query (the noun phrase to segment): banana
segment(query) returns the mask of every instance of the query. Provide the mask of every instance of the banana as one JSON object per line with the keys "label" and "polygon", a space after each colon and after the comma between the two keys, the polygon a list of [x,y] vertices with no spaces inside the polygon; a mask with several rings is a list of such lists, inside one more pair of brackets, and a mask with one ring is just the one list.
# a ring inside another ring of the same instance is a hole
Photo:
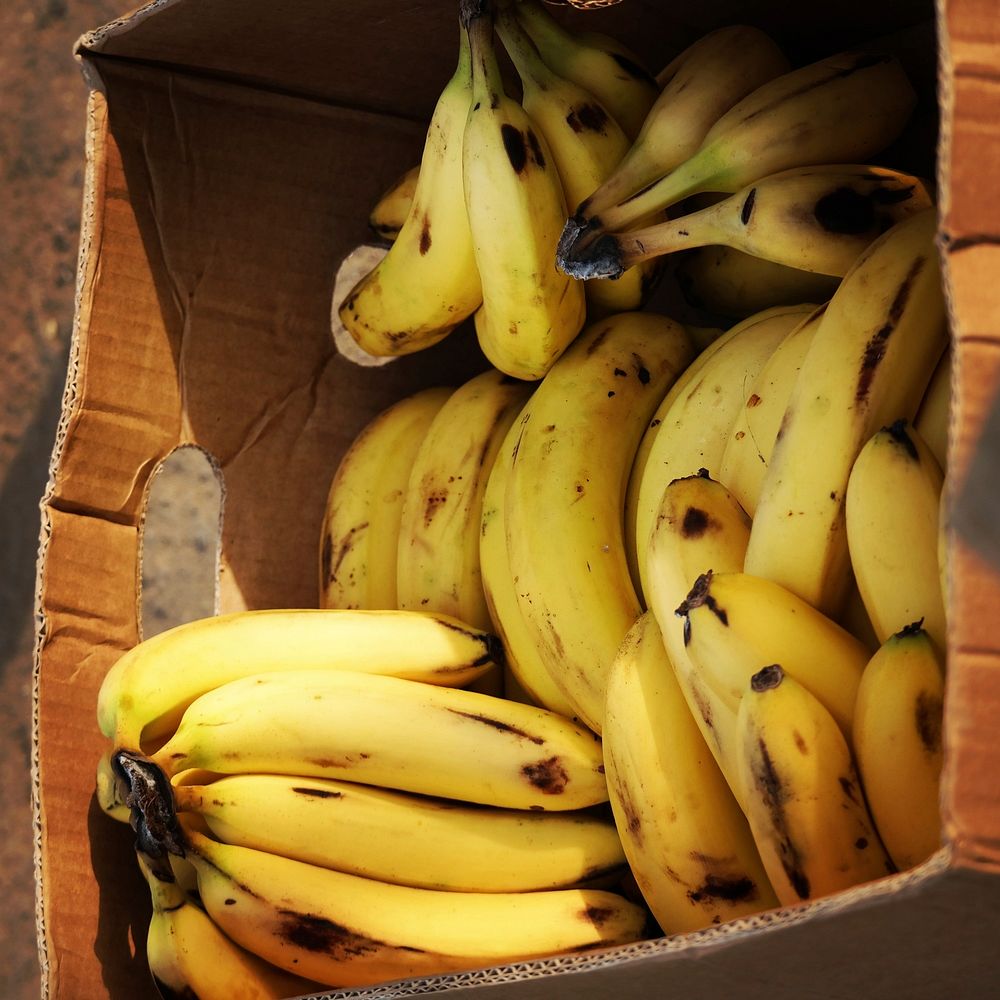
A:
{"label": "banana", "polygon": [[208,915],[191,900],[176,883],[163,881],[154,874],[147,863],[138,854],[140,867],[150,887],[153,909],[146,941],[146,953],[151,974],[158,994],[163,997],[189,997],[203,1000],[278,1000],[314,992],[318,984],[281,970],[242,948],[224,934]]}
{"label": "banana", "polygon": [[607,671],[622,640],[641,611],[629,574],[622,532],[622,507],[628,474],[643,428],[672,381],[690,360],[692,350],[684,328],[665,317],[649,313],[622,313],[589,326],[545,378],[516,423],[520,430],[513,447],[505,503],[508,556],[519,609],[550,675],[574,707],[574,714],[598,733],[601,727]]}
{"label": "banana", "polygon": [[640,63],[637,57],[618,42],[592,33],[574,33],[560,25],[537,0],[523,0],[516,5],[517,16],[528,32],[547,65],[557,74],[590,92],[608,111],[621,126],[630,140],[634,140],[659,93],[658,83]]}
{"label": "banana", "polygon": [[430,121],[419,169],[419,175],[408,215],[387,255],[352,289],[338,309],[340,321],[363,350],[374,356],[406,355],[437,343],[479,307],[483,296],[466,206],[461,196],[463,171],[463,137],[472,97],[469,47],[462,31],[457,70],[442,92]]}
{"label": "banana", "polygon": [[778,905],[763,868],[746,819],[706,745],[674,675],[653,614],[646,611],[627,634],[609,672],[603,743],[610,802],[629,864],[645,900],[664,934],[684,933]]}
{"label": "banana", "polygon": [[269,774],[240,774],[222,778],[208,785],[175,787],[174,794],[177,810],[203,816],[213,836],[221,841],[384,882],[423,888],[464,892],[518,892],[567,887],[620,870],[626,862],[613,822],[585,812],[541,813],[469,805],[375,788],[349,782]]}
{"label": "banana", "polygon": [[712,205],[670,220],[627,231],[607,232],[580,253],[567,254],[559,263],[568,274],[581,279],[614,279],[629,269],[667,254],[708,245],[722,245],[783,265],[834,276],[843,276],[866,247],[892,225],[933,205],[929,193],[918,178],[878,166],[838,165],[798,167],[766,176]]}
{"label": "banana", "polygon": [[631,148],[612,173],[583,200],[567,199],[578,215],[597,215],[663,177],[695,153],[716,121],[742,99],[761,85],[790,70],[788,61],[774,41],[764,32],[749,26],[735,24],[705,34],[675,57],[658,76],[660,94],[650,108]]}
{"label": "banana", "polygon": [[474,680],[491,668],[500,652],[495,638],[447,616],[416,612],[298,609],[237,612],[198,620],[172,628],[138,644],[120,658],[107,674],[98,695],[98,721],[102,732],[119,748],[141,750],[156,745],[173,732],[186,708],[200,695],[238,678],[267,671],[315,669],[385,673],[433,684],[461,685]]}
{"label": "banana", "polygon": [[826,302],[840,284],[837,278],[785,266],[723,246],[709,246],[682,254],[673,272],[686,301],[691,305],[719,316],[739,320],[767,308],[803,302]]}
{"label": "banana", "polygon": [[[551,152],[567,204],[575,205],[595,189],[613,170],[629,149],[629,138],[603,105],[588,91],[553,72],[542,60],[535,45],[521,26],[512,8],[504,7],[499,12],[497,26],[502,41],[514,64],[522,84],[522,105]],[[655,265],[648,264],[627,270],[617,281],[599,280],[585,287],[588,304],[607,313],[639,309],[654,278]]]}
{"label": "banana", "polygon": [[947,470],[947,457],[949,428],[952,396],[952,365],[951,350],[946,350],[936,368],[922,399],[914,420],[914,428],[927,445],[942,470]]}
{"label": "banana", "polygon": [[898,868],[903,871],[923,861],[941,846],[941,825],[939,797],[942,762],[942,728],[944,681],[942,666],[929,636],[916,622],[887,639],[866,667],[859,688],[853,735],[853,744],[869,807],[884,845]]}
{"label": "banana", "polygon": [[319,578],[320,608],[385,609],[397,607],[396,554],[405,493],[410,469],[431,423],[453,391],[446,388],[431,388],[413,394],[383,411],[358,434],[341,460],[330,486],[321,531]]}
{"label": "banana", "polygon": [[816,307],[805,304],[766,310],[733,327],[704,350],[673,385],[650,420],[636,454],[629,480],[625,503],[625,525],[629,562],[641,593],[646,594],[646,547],[652,525],[665,486],[673,479],[694,474],[702,467],[717,479],[728,433],[748,386],[784,337]]}
{"label": "banana", "polygon": [[864,442],[880,427],[902,417],[911,419],[946,343],[945,305],[935,246],[936,214],[930,209],[897,224],[863,253],[830,301],[800,369],[784,415],[755,512],[745,571],[777,581],[822,612],[835,617],[840,612],[849,582],[849,557],[844,522],[844,498],[851,467]]}
{"label": "banana", "polygon": [[824,705],[776,664],[762,667],[750,680],[739,707],[740,760],[749,800],[748,819],[764,865],[780,902],[784,905],[819,898],[895,871],[881,844],[866,807],[861,786],[847,741]]}
{"label": "banana", "polygon": [[706,680],[688,655],[681,619],[675,613],[696,578],[709,567],[718,573],[741,572],[750,530],[750,518],[728,490],[701,470],[698,474],[672,480],[664,490],[649,539],[647,562],[649,608],[656,618],[664,646],[677,681],[704,740],[739,804],[744,805],[744,792],[739,785],[736,758],[736,711]]}
{"label": "banana", "polygon": [[122,790],[112,767],[111,760],[112,750],[108,749],[101,756],[98,763],[96,775],[96,798],[102,810],[108,815],[120,822],[129,823],[131,816],[131,811],[122,794]]}
{"label": "banana", "polygon": [[695,153],[660,179],[598,214],[580,213],[568,221],[558,247],[560,265],[582,252],[607,232],[623,232],[648,213],[663,210],[690,196],[703,192],[735,192],[773,173],[814,164],[859,163],[889,145],[902,129],[916,102],[913,89],[896,57],[855,51],[841,53],[792,71],[763,84],[718,118]]}
{"label": "banana", "polygon": [[199,871],[199,893],[209,914],[227,935],[244,947],[278,966],[322,983],[343,987],[363,986],[414,976],[427,976],[568,952],[572,953],[634,941],[643,935],[645,911],[608,891],[573,889],[523,893],[454,893],[392,885],[330,870],[242,847],[221,844],[190,830],[186,852]]}
{"label": "banana", "polygon": [[844,628],[864,645],[873,653],[878,649],[880,643],[870,619],[852,573],[852,581],[843,610],[836,620]]}
{"label": "banana", "polygon": [[884,642],[914,620],[921,619],[926,633],[943,655],[946,648],[946,624],[938,561],[938,537],[943,474],[929,448],[907,423],[901,420],[879,431],[864,445],[853,465],[848,483],[845,507],[846,532],[852,567],[862,599],[879,641]]}
{"label": "banana", "polygon": [[724,334],[725,330],[721,327],[701,326],[685,323],[684,325],[690,337],[696,356],[701,353],[712,343],[717,340]]}
{"label": "banana", "polygon": [[464,132],[463,182],[476,262],[482,280],[483,304],[474,317],[479,345],[492,365],[509,375],[528,380],[539,380],[581,330],[585,316],[584,287],[555,269],[555,249],[565,212],[565,202],[552,154],[523,107],[505,94],[494,46],[492,17],[486,0],[462,0],[462,14],[473,56],[473,100]]}
{"label": "banana", "polygon": [[175,734],[151,758],[169,775],[194,766],[220,773],[257,772],[340,778],[399,790],[515,809],[573,810],[607,801],[600,744],[591,732],[552,712],[472,691],[440,687],[394,677],[345,671],[313,670],[261,674],[232,681],[204,694],[188,707]]}
{"label": "banana", "polygon": [[416,453],[405,490],[400,523],[396,568],[397,605],[400,609],[430,611],[450,615],[484,631],[492,628],[481,580],[479,546],[483,499],[488,475],[504,436],[530,394],[532,387],[491,368],[461,385],[435,415]]}
{"label": "banana", "polygon": [[826,309],[825,305],[819,307],[788,333],[764,364],[750,384],[730,430],[718,468],[719,479],[731,490],[740,504],[753,517],[782,418],[803,360]]}
{"label": "banana", "polygon": [[380,237],[390,242],[395,241],[409,214],[414,198],[421,166],[417,164],[405,172],[381,195],[369,214],[369,226]]}
{"label": "banana", "polygon": [[[506,520],[506,490],[516,441],[521,431],[516,421],[509,430],[493,463],[483,501],[483,512],[480,536],[480,558],[483,588],[493,628],[503,644],[505,667],[528,696],[531,702],[570,718],[574,717],[574,708],[550,675],[536,645],[535,639],[517,603],[516,589],[508,558]],[[509,685],[505,676],[505,695],[510,698]]]}
{"label": "banana", "polygon": [[806,688],[823,705],[849,739],[858,684],[870,654],[867,648],[847,631],[774,582],[741,573],[714,573],[708,566],[675,612],[684,618],[683,635],[688,654],[696,669],[734,711],[746,694],[751,676],[764,665],[778,662],[787,675]]}

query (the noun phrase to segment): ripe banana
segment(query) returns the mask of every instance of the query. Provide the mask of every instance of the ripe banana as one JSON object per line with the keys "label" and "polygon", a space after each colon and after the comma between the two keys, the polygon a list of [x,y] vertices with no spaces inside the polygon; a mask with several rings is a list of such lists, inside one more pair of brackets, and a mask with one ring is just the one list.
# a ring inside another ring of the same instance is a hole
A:
{"label": "ripe banana", "polygon": [[834,276],[843,276],[866,247],[894,223],[932,206],[930,195],[918,178],[884,168],[862,165],[801,166],[763,177],[721,201],[670,220],[627,231],[608,232],[580,253],[569,253],[559,262],[566,272],[580,279],[614,279],[630,268],[667,254],[708,245],[723,245],[783,265]]}
{"label": "ripe banana", "polygon": [[938,537],[943,474],[929,448],[905,421],[898,421],[875,434],[861,450],[853,466],[848,483],[845,511],[847,541],[857,586],[880,643],[914,621],[922,619],[925,631],[943,655],[946,648],[946,625],[938,562]]}
{"label": "ripe banana", "polygon": [[622,313],[589,326],[543,381],[519,418],[506,492],[506,523],[508,556],[519,608],[548,671],[574,707],[574,714],[597,732],[601,729],[607,671],[622,640],[641,611],[630,577],[624,547],[621,512],[629,469],[644,427],[669,385],[690,360],[692,350],[684,328],[665,317],[649,313]]}
{"label": "ripe banana", "polygon": [[185,709],[199,696],[237,678],[268,671],[344,670],[391,674],[432,684],[464,685],[488,671],[499,654],[495,637],[471,628],[448,616],[417,612],[298,609],[245,611],[201,619],[172,628],[140,643],[121,657],[106,675],[98,696],[98,721],[102,732],[120,749],[142,750],[153,747],[173,733]]}
{"label": "ripe banana", "polygon": [[649,110],[633,144],[614,172],[584,200],[567,199],[577,215],[593,216],[619,203],[670,172],[694,153],[717,120],[756,88],[790,70],[788,60],[770,37],[758,29],[743,25],[722,27],[704,35],[674,58],[657,77],[661,92]]}
{"label": "ripe banana", "polygon": [[666,485],[675,478],[691,475],[704,468],[717,479],[728,433],[750,383],[784,337],[816,307],[806,304],[766,310],[735,326],[711,344],[688,367],[666,395],[647,426],[630,473],[625,504],[625,525],[629,562],[642,593],[646,594],[646,547],[657,508]]}
{"label": "ripe banana", "polygon": [[778,662],[786,674],[811,692],[833,717],[847,738],[850,734],[857,688],[869,655],[868,649],[847,631],[774,582],[741,573],[715,573],[707,566],[675,613],[684,617],[684,639],[691,660],[704,678],[735,711],[748,690],[750,678],[764,665]]}
{"label": "ripe banana", "polygon": [[897,867],[902,871],[919,863],[936,851],[941,843],[939,793],[942,758],[942,726],[944,683],[942,666],[928,634],[915,622],[888,639],[866,666],[859,688],[853,735],[853,744],[869,807],[882,840]]}
{"label": "ripe banana", "polygon": [[436,344],[479,307],[483,297],[466,206],[461,196],[463,169],[463,137],[472,95],[469,47],[462,31],[457,70],[444,89],[434,111],[427,134],[410,211],[388,254],[355,286],[338,309],[339,319],[360,347],[369,354],[379,356],[408,354]]}
{"label": "ripe banana", "polygon": [[[493,463],[483,502],[483,512],[480,536],[480,557],[483,588],[493,628],[503,644],[505,666],[533,703],[570,718],[574,717],[574,708],[550,675],[536,644],[534,636],[517,603],[515,581],[511,572],[507,549],[506,508],[506,492],[515,444],[520,433],[519,423],[515,422],[509,430]],[[509,684],[505,675],[505,696],[510,697]]]}
{"label": "ripe banana", "polygon": [[409,169],[396,180],[387,191],[382,194],[372,209],[369,216],[369,225],[376,234],[391,243],[396,240],[409,214],[414,198],[421,166],[417,164]]}
{"label": "ripe banana", "polygon": [[648,542],[647,569],[649,610],[655,615],[672,669],[692,715],[737,801],[744,806],[744,793],[738,782],[738,769],[736,765],[736,710],[708,684],[687,653],[682,620],[674,613],[689,592],[692,582],[709,567],[716,573],[740,573],[750,532],[750,518],[723,484],[711,479],[704,469],[695,475],[675,479],[665,487]]}
{"label": "ripe banana", "polygon": [[146,941],[146,953],[151,974],[158,993],[162,997],[191,997],[200,1000],[274,1000],[312,993],[318,985],[276,967],[242,948],[224,934],[208,915],[191,900],[176,883],[163,881],[154,874],[146,862],[138,855],[140,867],[150,887],[153,909]]}
{"label": "ripe banana", "polygon": [[631,141],[637,136],[649,110],[659,94],[658,84],[636,57],[619,43],[591,33],[574,33],[560,25],[537,0],[523,0],[516,5],[517,16],[538,48],[545,62],[555,73],[588,91],[600,102],[621,126]]}
{"label": "ripe banana", "polygon": [[490,630],[491,624],[481,579],[479,547],[483,499],[488,473],[507,431],[530,394],[531,386],[491,369],[462,384],[435,415],[415,455],[405,489],[400,522],[396,560],[397,606],[402,609],[438,612],[450,615],[479,629]]}
{"label": "ripe banana", "polygon": [[431,388],[413,394],[383,411],[360,432],[343,457],[331,482],[321,532],[319,587],[321,608],[385,609],[396,607],[396,552],[406,487],[413,461],[433,419],[453,391],[446,388]]}
{"label": "ripe banana", "polygon": [[753,517],[782,418],[804,358],[826,309],[824,304],[807,316],[786,335],[750,383],[728,436],[718,469],[718,477],[734,495],[741,506]]}
{"label": "ripe banana", "polygon": [[947,470],[947,452],[952,393],[952,366],[951,351],[947,349],[936,367],[914,419],[914,428],[930,449],[942,470]]}
{"label": "ripe banana", "polygon": [[461,892],[518,892],[567,887],[615,872],[626,864],[614,823],[587,812],[544,813],[477,806],[374,788],[351,782],[269,774],[237,774],[200,786],[175,787],[176,809],[203,817],[215,839],[387,883]]}
{"label": "ripe banana", "polygon": [[254,772],[340,778],[405,791],[515,809],[576,809],[607,801],[599,741],[589,731],[554,713],[468,690],[439,687],[400,678],[347,671],[313,670],[260,674],[233,681],[204,694],[189,706],[172,738],[151,758],[170,776],[193,766],[222,774]]}
{"label": "ripe banana", "polygon": [[674,270],[674,275],[686,301],[691,305],[719,316],[739,320],[767,308],[803,302],[824,302],[831,297],[839,283],[837,278],[788,267],[723,246],[708,246],[680,255]]}
{"label": "ripe banana", "polygon": [[610,801],[631,871],[660,928],[667,934],[688,932],[777,905],[744,815],[709,751],[671,668],[654,615],[646,611],[627,634],[609,672],[603,743]]}
{"label": "ripe banana", "polygon": [[844,498],[851,467],[864,442],[880,427],[902,417],[911,419],[946,343],[945,307],[935,245],[936,213],[930,209],[897,224],[861,255],[830,301],[804,359],[780,427],[755,514],[745,571],[774,580],[825,613],[835,617],[841,609],[849,580],[848,546],[844,526]]}
{"label": "ripe banana", "polygon": [[[522,82],[522,105],[551,152],[567,204],[577,204],[609,175],[629,149],[629,138],[603,105],[588,91],[551,71],[542,60],[534,43],[521,26],[512,7],[500,9],[497,25],[500,36]],[[617,281],[599,280],[585,287],[588,303],[607,312],[617,312],[640,308],[656,269],[653,263],[627,270]]]}
{"label": "ripe banana", "polygon": [[473,99],[464,134],[464,188],[476,263],[482,279],[483,303],[474,320],[481,349],[494,366],[509,375],[528,380],[539,380],[582,328],[585,316],[584,287],[556,270],[554,253],[566,207],[552,154],[525,110],[505,93],[494,46],[493,20],[484,0],[463,0],[462,13],[473,55]]}
{"label": "ripe banana", "polygon": [[559,247],[560,265],[608,232],[621,232],[652,211],[663,210],[692,195],[703,192],[734,192],[768,175],[797,167],[819,164],[864,162],[891,142],[901,130],[915,104],[915,93],[897,59],[891,56],[857,51],[841,53],[792,71],[761,85],[717,120],[696,152],[660,180],[597,214],[582,213],[568,220]]}
{"label": "ripe banana", "polygon": [[760,669],[749,682],[739,707],[740,759],[749,802],[748,819],[766,871],[782,905],[824,896],[895,871],[879,840],[866,807],[860,781],[845,738],[826,708],[776,663]]}
{"label": "ripe banana", "polygon": [[625,943],[642,937],[645,911],[610,892],[576,889],[521,893],[453,893],[391,885],[240,847],[221,844],[189,830],[187,854],[198,870],[199,893],[209,914],[230,938],[273,964],[323,983],[344,987],[364,986],[406,977],[432,975]]}

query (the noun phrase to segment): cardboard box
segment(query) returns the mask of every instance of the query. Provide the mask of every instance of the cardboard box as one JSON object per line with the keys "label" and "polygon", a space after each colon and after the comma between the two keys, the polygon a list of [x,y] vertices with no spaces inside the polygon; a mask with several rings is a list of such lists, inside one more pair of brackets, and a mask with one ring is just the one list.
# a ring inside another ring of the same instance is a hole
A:
{"label": "cardboard box", "polygon": [[[89,86],[87,166],[75,328],[64,407],[42,509],[35,716],[38,919],[45,996],[66,1000],[153,995],[142,952],[150,903],[131,857],[131,831],[100,814],[93,797],[95,763],[104,746],[93,714],[97,689],[109,665],[140,639],[138,583],[144,506],[152,473],[175,447],[193,442],[212,456],[225,485],[218,609],[315,605],[318,525],[331,472],[350,439],[373,413],[421,385],[454,381],[484,367],[468,331],[385,368],[358,369],[334,354],[329,332],[331,280],[343,255],[368,237],[364,219],[374,198],[419,155],[426,120],[455,59],[456,25],[454,0],[300,0],[293,4],[239,0],[158,0],[83,38],[77,51]],[[997,990],[1000,881],[1000,578],[995,502],[999,429],[990,414],[1000,376],[1000,28],[993,0],[940,0],[940,241],[954,323],[958,400],[952,430],[951,628],[942,813],[945,846],[921,868],[818,902],[686,935],[605,952],[353,993],[384,997],[426,992],[483,996],[827,998],[837,997],[984,998]],[[772,30],[799,63],[936,15],[927,2],[852,0],[823,8],[772,2],[628,0],[618,7],[574,16],[627,41],[654,66],[708,28],[742,19]],[[933,44],[915,58],[933,84]]]}

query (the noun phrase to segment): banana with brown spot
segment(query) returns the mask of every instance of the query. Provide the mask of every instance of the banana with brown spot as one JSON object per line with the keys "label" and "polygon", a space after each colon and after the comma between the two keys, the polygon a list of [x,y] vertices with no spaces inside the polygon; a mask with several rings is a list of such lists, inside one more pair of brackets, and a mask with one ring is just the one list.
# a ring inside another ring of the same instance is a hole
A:
{"label": "banana with brown spot", "polygon": [[336,987],[366,986],[416,976],[428,976],[628,943],[644,936],[645,910],[612,893],[588,888],[519,893],[456,893],[393,885],[329,870],[261,851],[221,844],[190,830],[187,853],[199,872],[199,893],[209,914],[231,939],[280,967]]}
{"label": "banana with brown spot", "polygon": [[609,673],[603,739],[604,755],[611,805],[629,864],[647,904],[665,934],[684,933],[778,905],[744,815],[699,730],[673,670],[653,613],[645,612],[625,638]]}
{"label": "banana with brown spot", "polygon": [[764,666],[752,677],[739,705],[740,764],[748,796],[748,819],[764,865],[780,902],[784,905],[822,897],[893,872],[895,868],[881,844],[868,810],[850,748],[834,719],[819,701],[776,664]]}
{"label": "banana with brown spot", "polygon": [[222,774],[259,772],[344,779],[404,791],[513,809],[571,810],[607,801],[600,742],[590,731],[552,712],[473,691],[441,687],[393,677],[344,671],[310,670],[255,675],[234,681],[204,694],[188,707],[174,736],[151,757],[170,776],[193,766]]}

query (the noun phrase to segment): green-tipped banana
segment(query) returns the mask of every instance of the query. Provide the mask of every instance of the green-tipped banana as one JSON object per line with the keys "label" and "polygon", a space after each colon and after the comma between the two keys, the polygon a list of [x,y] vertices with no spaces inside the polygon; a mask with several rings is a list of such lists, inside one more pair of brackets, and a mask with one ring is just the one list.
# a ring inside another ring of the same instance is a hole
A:
{"label": "green-tipped banana", "polygon": [[803,166],[767,176],[709,207],[663,222],[623,232],[608,232],[580,254],[565,257],[560,266],[579,279],[612,279],[638,265],[675,252],[710,245],[723,245],[782,265],[833,276],[844,276],[864,249],[896,222],[932,206],[930,196],[918,178],[884,168],[863,165]]}
{"label": "green-tipped banana", "polygon": [[407,354],[436,344],[479,307],[483,295],[475,257],[468,215],[462,195],[463,159],[463,137],[472,95],[469,47],[462,31],[458,69],[441,94],[430,123],[409,214],[387,255],[355,286],[338,309],[340,320],[361,348],[369,354],[378,356]]}

